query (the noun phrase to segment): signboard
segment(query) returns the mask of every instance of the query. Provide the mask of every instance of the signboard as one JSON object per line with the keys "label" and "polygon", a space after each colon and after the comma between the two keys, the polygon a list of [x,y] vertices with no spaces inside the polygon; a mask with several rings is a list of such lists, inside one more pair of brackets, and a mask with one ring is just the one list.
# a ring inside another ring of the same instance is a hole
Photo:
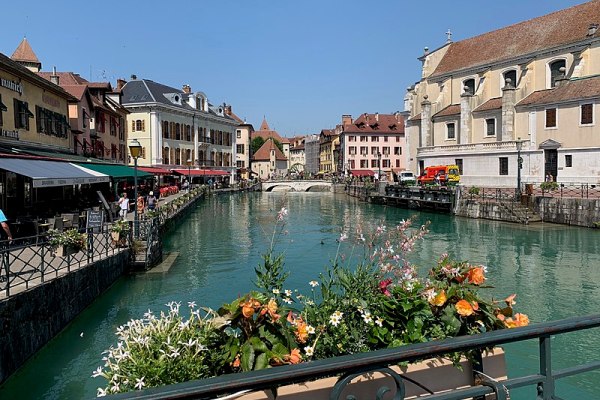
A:
{"label": "signboard", "polygon": [[87,210],[86,215],[86,229],[87,231],[91,230],[95,233],[99,233],[102,227],[104,216],[104,212],[102,211],[91,210]]}
{"label": "signboard", "polygon": [[109,217],[109,221],[112,222],[113,222],[113,217],[112,210],[110,206],[104,197],[101,191],[97,191],[97,194],[103,205]]}

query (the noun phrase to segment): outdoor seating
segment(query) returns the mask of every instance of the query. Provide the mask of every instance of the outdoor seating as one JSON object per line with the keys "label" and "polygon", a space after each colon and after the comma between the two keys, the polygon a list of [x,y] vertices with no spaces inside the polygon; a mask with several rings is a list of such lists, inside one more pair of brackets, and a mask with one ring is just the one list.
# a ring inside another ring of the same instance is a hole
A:
{"label": "outdoor seating", "polygon": [[69,229],[73,227],[73,216],[74,214],[69,213],[65,213],[61,215],[63,221],[64,229]]}
{"label": "outdoor seating", "polygon": [[54,219],[54,229],[55,229],[62,232],[65,228],[64,221],[63,223],[63,218],[60,216]]}

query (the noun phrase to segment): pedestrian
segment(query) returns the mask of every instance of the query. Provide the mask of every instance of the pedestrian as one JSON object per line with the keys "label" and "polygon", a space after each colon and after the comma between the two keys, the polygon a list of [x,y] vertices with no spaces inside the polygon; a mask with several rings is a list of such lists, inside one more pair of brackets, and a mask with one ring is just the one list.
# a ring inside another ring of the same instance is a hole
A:
{"label": "pedestrian", "polygon": [[12,240],[13,238],[11,233],[10,228],[7,222],[8,221],[5,215],[1,209],[0,210],[0,224],[2,227],[7,236],[8,240]]}
{"label": "pedestrian", "polygon": [[150,191],[147,200],[147,204],[148,210],[154,210],[158,201],[156,197],[154,195],[153,191]]}
{"label": "pedestrian", "polygon": [[144,213],[145,207],[145,201],[143,195],[140,193],[137,199],[136,204],[138,216],[142,215]]}
{"label": "pedestrian", "polygon": [[119,215],[123,220],[127,220],[127,214],[129,210],[129,200],[126,192],[123,192],[122,197],[118,200],[118,204],[120,208]]}

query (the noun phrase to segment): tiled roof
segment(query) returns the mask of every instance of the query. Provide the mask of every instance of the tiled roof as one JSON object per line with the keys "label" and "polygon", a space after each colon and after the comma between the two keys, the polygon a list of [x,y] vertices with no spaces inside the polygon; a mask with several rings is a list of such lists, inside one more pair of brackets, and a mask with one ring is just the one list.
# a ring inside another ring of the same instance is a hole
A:
{"label": "tiled roof", "polygon": [[420,121],[422,119],[421,114],[420,112],[419,114],[418,114],[414,116],[409,118],[408,120],[409,122],[414,121]]}
{"label": "tiled roof", "polygon": [[564,81],[556,88],[538,91],[532,93],[519,102],[516,106],[526,106],[548,104],[558,103],[562,102],[596,98],[600,98],[600,76],[596,75],[588,78]]}
{"label": "tiled roof", "polygon": [[57,73],[49,72],[38,72],[38,75],[49,81],[54,74],[59,78],[59,85],[78,85],[91,84],[79,75],[72,72],[55,72]]}
{"label": "tiled roof", "polygon": [[[486,65],[503,60],[513,59],[559,46],[579,42],[589,38],[587,35],[590,24],[600,24],[600,0],[594,0],[589,2],[516,24],[451,44],[431,77],[434,77],[469,68]],[[600,30],[595,36],[600,38]]]}
{"label": "tiled roof", "polygon": [[253,156],[253,161],[266,161],[270,160],[271,150],[275,150],[275,156],[276,160],[282,160],[284,161],[288,159],[285,156],[281,151],[275,144],[273,140],[266,140],[265,142]]}
{"label": "tiled roof", "polygon": [[335,132],[334,129],[324,129],[322,130],[321,131],[321,135],[328,137],[333,136]]}
{"label": "tiled roof", "polygon": [[251,137],[252,139],[256,137],[261,137],[265,140],[270,139],[268,138],[273,138],[281,143],[289,144],[290,143],[289,139],[280,136],[276,131],[270,130],[262,130],[258,131],[255,131],[251,133]]}
{"label": "tiled roof", "polygon": [[26,38],[23,39],[17,48],[14,52],[11,57],[14,61],[31,62],[36,63],[40,63],[39,59],[36,56]]}
{"label": "tiled roof", "polygon": [[494,98],[490,99],[474,109],[473,112],[485,111],[496,110],[502,109],[502,99],[503,98],[499,97],[498,98]]}
{"label": "tiled roof", "polygon": [[398,114],[370,114],[364,113],[357,118],[352,124],[346,125],[343,129],[344,133],[368,133],[391,134],[404,134],[404,121],[402,116]]}
{"label": "tiled roof", "polygon": [[270,128],[267,122],[265,117],[264,117],[260,127],[259,130],[262,131],[269,131],[270,129]]}
{"label": "tiled roof", "polygon": [[63,89],[74,97],[81,101],[87,89],[88,88],[84,85],[60,85]]}
{"label": "tiled roof", "polygon": [[451,116],[456,115],[460,115],[460,105],[458,104],[454,104],[446,107],[437,113],[432,116],[433,118],[440,117]]}

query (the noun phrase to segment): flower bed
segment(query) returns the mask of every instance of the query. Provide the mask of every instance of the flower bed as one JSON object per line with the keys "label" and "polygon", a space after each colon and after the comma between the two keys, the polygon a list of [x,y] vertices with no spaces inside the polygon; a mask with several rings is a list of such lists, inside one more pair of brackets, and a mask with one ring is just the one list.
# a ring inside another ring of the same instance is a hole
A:
{"label": "flower bed", "polygon": [[[264,256],[263,263],[256,268],[255,290],[223,305],[216,311],[199,307],[193,302],[188,302],[189,316],[183,316],[180,303],[170,302],[168,311],[156,316],[150,311],[141,319],[133,320],[118,329],[119,344],[107,350],[104,367],[99,367],[93,374],[107,379],[107,386],[99,389],[99,395],[127,391],[244,371],[249,371],[405,345],[526,325],[528,321],[527,316],[513,312],[514,294],[503,300],[486,299],[480,293],[486,286],[486,267],[452,260],[444,254],[425,277],[420,277],[406,257],[427,232],[427,225],[413,229],[411,220],[401,222],[398,226],[389,228],[382,224],[371,229],[356,228],[353,232],[344,232],[339,236],[337,253],[330,266],[316,279],[308,282],[306,293],[284,287],[288,273],[284,269],[284,255],[274,255],[275,238],[283,232],[287,210],[283,207],[278,214],[269,250]],[[457,365],[463,356],[468,360],[473,355],[467,354],[449,354],[445,357]],[[346,250],[350,255],[362,250],[364,257],[356,264],[352,256],[344,257]]]}

